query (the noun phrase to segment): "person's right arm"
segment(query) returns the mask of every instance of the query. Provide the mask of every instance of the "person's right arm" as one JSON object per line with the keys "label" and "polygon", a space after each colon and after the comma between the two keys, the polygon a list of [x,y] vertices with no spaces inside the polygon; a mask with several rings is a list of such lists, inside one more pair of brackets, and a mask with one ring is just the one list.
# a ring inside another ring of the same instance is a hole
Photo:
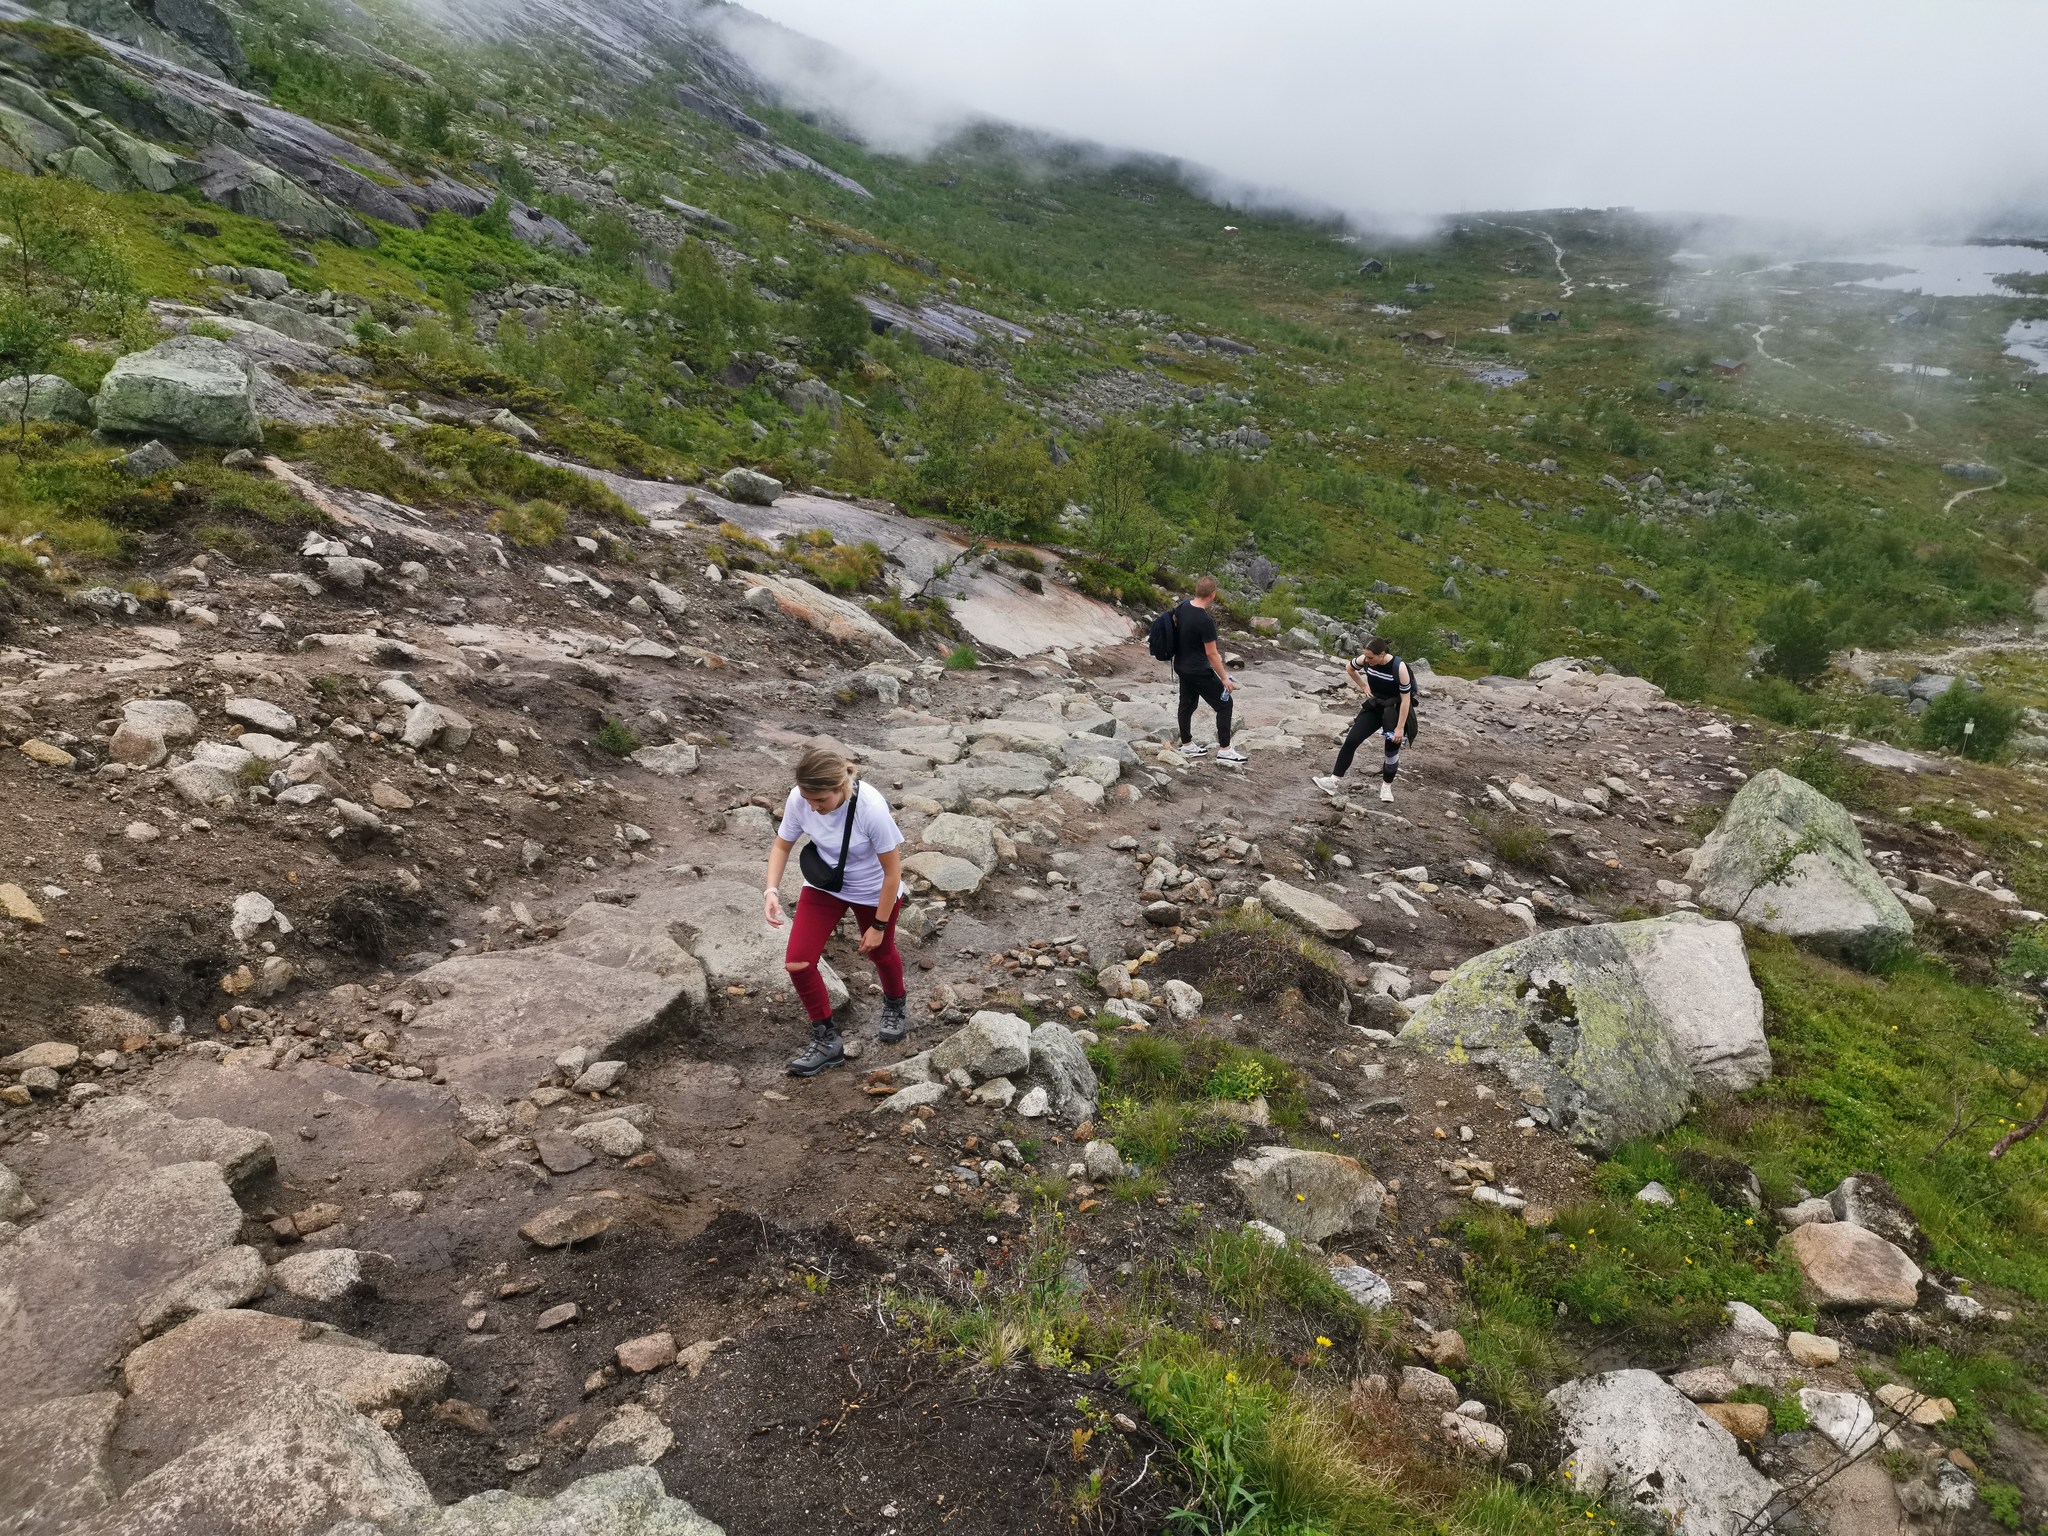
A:
{"label": "person's right arm", "polygon": [[1347,679],[1356,691],[1370,697],[1370,687],[1356,668],[1356,658],[1347,658],[1344,665]]}
{"label": "person's right arm", "polygon": [[790,854],[794,846],[792,841],[777,835],[772,844],[768,860],[764,896],[764,918],[770,926],[782,926],[783,918],[779,890]]}

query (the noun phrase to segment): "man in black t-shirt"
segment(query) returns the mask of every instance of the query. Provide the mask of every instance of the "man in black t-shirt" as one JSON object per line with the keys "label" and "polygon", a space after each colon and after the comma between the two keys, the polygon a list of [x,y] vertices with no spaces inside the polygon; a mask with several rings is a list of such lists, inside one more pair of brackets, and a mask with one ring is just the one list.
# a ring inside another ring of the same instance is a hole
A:
{"label": "man in black t-shirt", "polygon": [[1218,589],[1212,577],[1199,578],[1192,597],[1182,602],[1173,612],[1176,635],[1174,667],[1179,683],[1178,720],[1182,754],[1191,758],[1206,756],[1209,747],[1192,739],[1192,725],[1198,702],[1207,702],[1216,713],[1217,761],[1238,764],[1246,761],[1245,755],[1230,746],[1234,688],[1219,650],[1217,625],[1209,610]]}

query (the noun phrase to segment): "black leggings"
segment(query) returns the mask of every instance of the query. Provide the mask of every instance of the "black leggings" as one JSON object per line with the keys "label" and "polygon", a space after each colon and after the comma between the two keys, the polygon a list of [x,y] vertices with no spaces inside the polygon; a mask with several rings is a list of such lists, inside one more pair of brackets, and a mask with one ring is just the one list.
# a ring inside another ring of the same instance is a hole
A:
{"label": "black leggings", "polygon": [[[1368,738],[1391,728],[1399,714],[1399,699],[1371,698],[1358,712],[1341,747],[1333,773],[1340,779],[1349,771],[1358,750]],[[1393,783],[1398,772],[1401,736],[1386,742],[1382,774],[1384,783]],[[1412,743],[1416,733],[1416,715],[1411,703],[1404,734],[1406,742]]]}
{"label": "black leggings", "polygon": [[1206,701],[1215,710],[1218,747],[1228,747],[1231,738],[1233,697],[1224,687],[1221,679],[1212,668],[1197,674],[1179,674],[1179,694],[1178,719],[1180,740],[1184,745],[1192,739],[1192,724],[1198,703]]}

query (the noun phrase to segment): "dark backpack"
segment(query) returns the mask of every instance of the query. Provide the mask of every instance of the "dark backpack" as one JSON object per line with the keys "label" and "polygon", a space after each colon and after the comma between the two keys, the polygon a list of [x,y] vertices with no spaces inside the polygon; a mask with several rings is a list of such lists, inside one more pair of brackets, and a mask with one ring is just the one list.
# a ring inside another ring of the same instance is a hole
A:
{"label": "dark backpack", "polygon": [[1150,654],[1157,660],[1170,662],[1176,659],[1178,652],[1178,631],[1177,610],[1170,609],[1155,617],[1150,626],[1147,643]]}

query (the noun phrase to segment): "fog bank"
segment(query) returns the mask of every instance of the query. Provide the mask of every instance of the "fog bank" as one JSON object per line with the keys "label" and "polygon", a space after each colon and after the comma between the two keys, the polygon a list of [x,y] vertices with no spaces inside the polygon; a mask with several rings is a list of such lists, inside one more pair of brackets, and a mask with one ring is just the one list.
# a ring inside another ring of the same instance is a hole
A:
{"label": "fog bank", "polygon": [[720,31],[796,100],[831,109],[879,147],[917,153],[977,115],[1188,160],[1215,170],[1221,184],[1286,192],[1385,227],[1470,209],[1629,205],[1649,210],[1697,210],[1863,231],[1969,227],[2016,210],[2048,235],[2048,146],[2029,62],[2048,57],[2048,8],[2028,0],[1975,0],[1967,6],[1875,0],[1721,0],[1707,6],[1640,0],[1444,0],[1426,7],[1378,0],[1281,0],[1260,7],[1199,0],[750,0],[754,10],[827,48],[733,16]]}

